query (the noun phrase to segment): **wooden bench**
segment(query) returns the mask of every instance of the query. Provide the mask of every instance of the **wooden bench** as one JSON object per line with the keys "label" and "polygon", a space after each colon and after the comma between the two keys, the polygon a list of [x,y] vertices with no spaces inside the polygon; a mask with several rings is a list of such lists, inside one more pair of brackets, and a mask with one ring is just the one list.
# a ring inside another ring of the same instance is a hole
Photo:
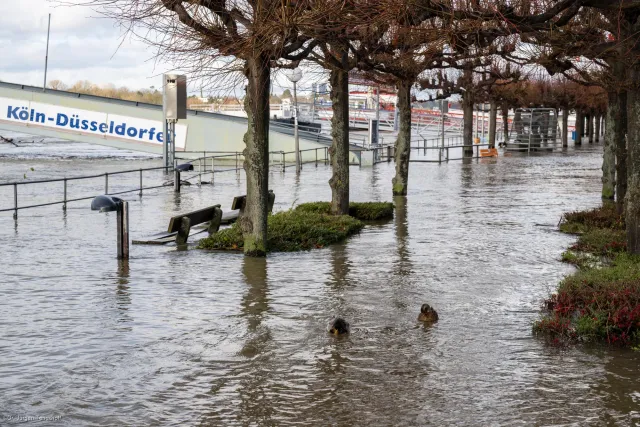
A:
{"label": "wooden bench", "polygon": [[167,232],[170,233],[177,233],[175,241],[177,245],[185,245],[188,239],[191,227],[197,225],[207,222],[210,222],[207,229],[209,236],[210,236],[218,231],[220,226],[223,212],[218,204],[214,206],[210,207],[188,213],[175,216],[171,218]]}
{"label": "wooden bench", "polygon": [[[232,204],[232,211],[222,213],[219,205],[213,206],[187,213],[174,216],[170,220],[167,232],[158,233],[141,240],[133,240],[132,244],[165,244],[174,241],[178,245],[185,245],[192,229],[201,224],[210,223],[202,228],[207,230],[209,236],[217,232],[222,224],[231,224],[237,221],[243,214],[246,202],[246,195],[234,197]],[[274,194],[270,189],[268,199],[268,212],[272,211],[275,199]],[[195,234],[203,231],[197,231]]]}
{"label": "wooden bench", "polygon": [[[243,214],[245,209],[246,201],[246,195],[234,197],[231,208],[231,211],[223,215],[222,224],[230,224],[237,221]],[[268,212],[272,212],[275,200],[275,195],[272,190],[269,190],[268,197]]]}
{"label": "wooden bench", "polygon": [[167,232],[161,232],[140,240],[133,240],[133,244],[166,244],[175,241],[177,245],[182,245],[186,244],[192,227],[209,222],[207,229],[209,236],[218,231],[221,223],[222,215],[222,211],[219,204],[206,208],[172,217],[170,220]]}
{"label": "wooden bench", "polygon": [[487,149],[480,149],[480,157],[498,157],[498,152],[496,148],[491,148]]}

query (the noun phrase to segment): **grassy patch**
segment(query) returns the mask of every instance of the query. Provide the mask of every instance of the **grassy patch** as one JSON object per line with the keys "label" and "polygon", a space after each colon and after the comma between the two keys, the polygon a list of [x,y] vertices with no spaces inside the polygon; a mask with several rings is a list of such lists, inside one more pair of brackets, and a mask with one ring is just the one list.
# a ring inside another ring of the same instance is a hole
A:
{"label": "grassy patch", "polygon": [[624,230],[610,229],[591,229],[579,236],[578,240],[570,249],[575,251],[586,252],[598,255],[607,256],[612,256],[618,253],[626,251],[626,234]]}
{"label": "grassy patch", "polygon": [[[395,206],[389,202],[351,202],[349,205],[349,215],[360,220],[383,220],[392,219]],[[296,211],[321,213],[326,214],[330,214],[331,206],[329,202],[312,202],[298,205],[295,209]]]}
{"label": "grassy patch", "polygon": [[611,265],[601,268],[583,269],[568,277],[560,283],[557,293],[551,296],[544,304],[550,309],[548,314],[534,324],[534,332],[558,340],[581,341],[597,341],[626,346],[637,344],[640,338],[640,258],[623,253],[616,256]]}
{"label": "grassy patch", "polygon": [[[349,216],[333,216],[315,212],[308,212],[291,210],[268,216],[268,231],[267,240],[268,250],[272,252],[286,252],[306,250],[323,247],[341,241],[350,236],[359,232],[365,226],[362,222]],[[210,237],[200,240],[198,248],[205,249],[230,250],[242,251],[244,244],[240,227],[236,222],[232,227],[221,230]]]}
{"label": "grassy patch", "polygon": [[580,234],[593,229],[604,229],[625,230],[625,225],[623,217],[617,213],[615,206],[612,204],[606,204],[601,207],[589,210],[569,212],[564,214],[560,225],[560,231],[572,234]]}
{"label": "grassy patch", "polygon": [[626,253],[626,239],[624,219],[618,215],[613,206],[607,206],[591,210],[565,214],[560,227],[562,231],[580,234],[576,243],[562,255],[563,261],[574,264],[579,268],[577,272],[567,277],[559,284],[557,292],[544,302],[547,312],[533,326],[534,333],[548,337],[555,341],[586,342],[602,342],[615,345],[632,346],[640,344],[640,257],[630,255]]}
{"label": "grassy patch", "polygon": [[598,256],[588,253],[570,250],[568,250],[562,253],[562,261],[573,265],[580,269],[595,268],[601,267],[605,264],[605,260]]}

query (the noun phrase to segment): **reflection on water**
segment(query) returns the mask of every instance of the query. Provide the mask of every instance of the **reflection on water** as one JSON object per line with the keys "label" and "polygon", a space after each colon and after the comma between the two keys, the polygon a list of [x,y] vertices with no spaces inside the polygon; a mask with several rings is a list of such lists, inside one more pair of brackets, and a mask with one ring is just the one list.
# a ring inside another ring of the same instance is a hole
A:
{"label": "reflection on water", "polygon": [[[515,425],[638,424],[640,393],[637,352],[582,348],[554,349],[533,338],[530,331],[541,301],[571,268],[557,259],[574,238],[555,232],[561,212],[599,204],[601,147],[595,146],[548,155],[514,156],[437,165],[411,164],[409,196],[391,198],[392,164],[380,164],[372,169],[351,167],[351,194],[354,201],[382,200],[396,203],[395,219],[370,226],[346,243],[304,253],[273,254],[267,259],[244,258],[241,254],[196,251],[193,237],[189,249],[133,245],[128,262],[115,259],[115,215],[92,213],[84,203],[70,203],[66,214],[57,206],[22,212],[16,223],[10,213],[0,215],[0,250],[4,256],[0,306],[0,415],[61,416],[64,425]],[[216,175],[215,186],[185,186],[179,196],[169,188],[128,195],[132,238],[138,238],[164,230],[171,215],[219,203],[228,210],[234,196],[244,193],[244,175],[232,173]],[[330,199],[329,167],[306,165],[301,175],[272,169],[269,186],[276,194],[275,211],[287,209],[296,203]],[[38,160],[36,179],[94,172],[151,166],[150,160]],[[427,329],[416,321],[421,303],[430,303],[439,313],[440,321]],[[351,323],[352,333],[344,338],[327,334],[327,323],[339,314]],[[22,175],[30,160],[2,160],[2,179]],[[102,191],[103,182],[74,182],[69,191],[75,196]],[[114,191],[137,186],[137,175],[109,177]],[[61,189],[29,187],[23,193],[35,201],[57,194]],[[145,180],[163,182],[164,175],[149,173]],[[0,192],[0,203],[11,203],[12,194]]]}

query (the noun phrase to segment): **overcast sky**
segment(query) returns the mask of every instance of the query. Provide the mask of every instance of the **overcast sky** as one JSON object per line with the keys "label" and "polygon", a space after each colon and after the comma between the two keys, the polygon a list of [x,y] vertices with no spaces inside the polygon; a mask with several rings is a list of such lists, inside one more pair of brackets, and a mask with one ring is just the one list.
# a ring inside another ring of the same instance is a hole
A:
{"label": "overcast sky", "polygon": [[[122,33],[115,22],[101,17],[94,11],[85,7],[58,6],[46,0],[22,0],[16,1],[0,0],[0,50],[2,57],[0,64],[0,81],[39,86],[43,84],[48,12],[52,14],[47,81],[58,79],[70,85],[79,80],[87,80],[99,84],[112,84],[136,89],[161,86],[161,73],[174,70],[171,64],[156,63],[152,49],[140,41],[127,38],[123,40]],[[290,86],[286,79],[278,78],[273,93],[281,93],[284,88],[279,86]],[[197,92],[199,84],[190,81],[189,92]]]}
{"label": "overcast sky", "polygon": [[52,13],[47,80],[59,79],[70,85],[78,80],[87,80],[101,84],[112,83],[118,86],[123,85],[133,88],[141,88],[160,85],[161,79],[158,75],[170,68],[165,64],[156,64],[148,47],[141,42],[128,39],[122,40],[121,32],[114,22],[101,18],[90,9],[82,7],[55,7],[46,0],[23,0],[12,2],[10,8],[7,0],[0,0],[5,7],[0,7],[0,45],[3,58],[0,62],[0,80],[17,83],[41,86],[43,82],[48,13]]}

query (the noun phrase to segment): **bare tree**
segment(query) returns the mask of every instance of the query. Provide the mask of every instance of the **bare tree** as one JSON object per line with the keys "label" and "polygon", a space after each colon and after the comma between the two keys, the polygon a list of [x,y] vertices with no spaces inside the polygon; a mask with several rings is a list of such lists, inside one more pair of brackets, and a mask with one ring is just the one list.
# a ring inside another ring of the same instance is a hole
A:
{"label": "bare tree", "polygon": [[[293,1],[206,0],[88,0],[78,4],[92,5],[104,15],[118,20],[127,30],[156,48],[158,56],[198,75],[213,76],[220,81],[241,72],[246,80],[245,110],[248,116],[248,129],[245,135],[244,166],[247,178],[247,194],[245,212],[240,222],[244,238],[245,255],[264,256],[267,251],[269,119],[269,103],[271,68],[288,66],[304,58],[313,48],[313,42],[298,30],[304,22],[306,7]],[[241,80],[227,80],[230,85],[237,85]]]}

